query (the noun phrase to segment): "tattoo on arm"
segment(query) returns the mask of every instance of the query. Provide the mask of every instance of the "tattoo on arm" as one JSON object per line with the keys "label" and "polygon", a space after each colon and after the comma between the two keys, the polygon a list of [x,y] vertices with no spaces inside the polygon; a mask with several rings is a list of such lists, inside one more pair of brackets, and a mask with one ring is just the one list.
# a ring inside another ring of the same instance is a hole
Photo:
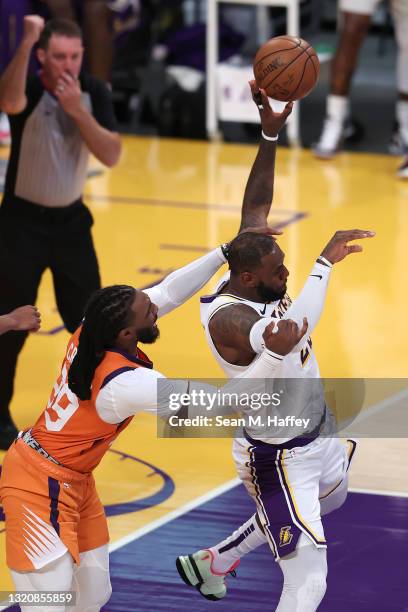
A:
{"label": "tattoo on arm", "polygon": [[249,339],[250,330],[254,324],[260,317],[253,309],[245,305],[232,305],[222,309],[214,315],[210,322],[210,332],[214,341],[223,345],[235,348],[250,348]]}

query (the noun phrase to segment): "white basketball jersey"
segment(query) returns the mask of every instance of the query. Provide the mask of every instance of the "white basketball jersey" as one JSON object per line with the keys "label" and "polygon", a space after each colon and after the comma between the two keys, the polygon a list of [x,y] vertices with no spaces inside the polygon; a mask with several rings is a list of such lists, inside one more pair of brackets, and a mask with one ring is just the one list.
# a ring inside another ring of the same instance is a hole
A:
{"label": "white basketball jersey", "polygon": [[[238,304],[243,304],[254,309],[260,317],[281,319],[292,303],[290,298],[287,294],[280,300],[268,303],[253,302],[247,299],[227,294],[218,293],[229,280],[229,271],[221,279],[217,286],[214,295],[200,297],[200,306],[201,322],[204,328],[208,344],[216,360],[229,378],[233,378],[247,369],[248,366],[240,366],[231,364],[223,359],[216,349],[209,330],[209,323],[214,314],[223,308]],[[282,366],[282,378],[319,378],[320,374],[318,364],[312,348],[312,342],[310,337],[305,337],[302,351],[290,353],[284,358]],[[260,357],[256,354],[252,363]]]}
{"label": "white basketball jersey", "polygon": [[[293,379],[319,379],[320,375],[317,361],[312,348],[312,342],[310,337],[306,337],[300,351],[292,352],[285,356],[275,386],[285,386],[284,380],[289,379],[293,380],[286,387],[290,394],[290,400],[279,408],[272,411],[279,416],[284,416],[290,408],[288,413],[300,418],[310,417],[310,426],[307,431],[311,431],[321,422],[325,409],[324,397],[321,391],[320,381],[305,383]],[[254,309],[260,317],[281,319],[291,304],[291,299],[287,294],[280,300],[268,303],[258,303],[232,295],[219,293],[229,280],[229,272],[227,272],[218,283],[215,294],[201,297],[200,301],[201,319],[209,346],[215,358],[227,376],[231,379],[244,372],[249,366],[238,366],[225,361],[216,349],[209,330],[209,323],[214,314],[220,310],[238,304],[244,304]],[[298,435],[305,434],[304,430],[295,431],[284,428],[279,431],[279,427],[267,435],[264,427],[245,427],[251,437],[265,442],[280,444]],[[274,388],[274,381],[270,380],[270,389]],[[260,355],[256,355],[250,365],[258,359]]]}

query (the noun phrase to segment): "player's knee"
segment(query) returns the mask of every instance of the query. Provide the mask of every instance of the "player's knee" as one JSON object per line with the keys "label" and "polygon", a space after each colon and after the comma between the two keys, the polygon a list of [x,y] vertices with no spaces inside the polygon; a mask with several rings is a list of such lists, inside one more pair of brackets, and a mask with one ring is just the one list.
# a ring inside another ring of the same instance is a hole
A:
{"label": "player's knee", "polygon": [[365,37],[367,33],[370,22],[370,17],[366,15],[352,14],[348,13],[344,22],[342,30],[343,35],[353,40],[357,43],[361,43]]}
{"label": "player's knee", "polygon": [[314,573],[306,576],[305,581],[299,593],[299,601],[303,601],[308,602],[309,606],[308,609],[313,610],[317,609],[325,594],[327,587],[326,574],[322,572],[323,573]]}
{"label": "player's knee", "polygon": [[86,608],[86,612],[97,612],[106,604],[107,604],[111,597],[112,593],[112,588],[109,580],[104,586],[104,588],[100,589],[96,592],[95,592],[91,602],[88,603],[88,607]]}

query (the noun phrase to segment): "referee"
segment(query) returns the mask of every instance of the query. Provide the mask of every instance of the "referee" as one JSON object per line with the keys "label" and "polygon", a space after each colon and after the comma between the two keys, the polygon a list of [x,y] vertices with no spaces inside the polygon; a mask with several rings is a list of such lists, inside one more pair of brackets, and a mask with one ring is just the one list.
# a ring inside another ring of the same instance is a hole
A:
{"label": "referee", "polygon": [[[83,57],[82,33],[76,23],[68,20],[50,20],[45,26],[42,17],[27,14],[24,18],[24,34],[20,45],[0,81],[0,109],[8,114],[11,123],[12,143],[0,216],[0,316],[22,305],[35,303],[42,274],[47,268],[51,270],[58,309],[68,331],[73,332],[80,322],[87,299],[100,285],[99,271],[91,233],[92,216],[82,200],[82,193],[87,171],[89,152],[109,168],[118,162],[121,150],[120,138],[116,128],[110,93],[105,83],[80,71]],[[0,338],[0,449],[7,449],[18,433],[10,415],[9,406],[12,396],[17,359],[28,332],[5,333]],[[30,55],[33,47],[38,42],[37,57],[42,68],[35,76],[27,76]]]}

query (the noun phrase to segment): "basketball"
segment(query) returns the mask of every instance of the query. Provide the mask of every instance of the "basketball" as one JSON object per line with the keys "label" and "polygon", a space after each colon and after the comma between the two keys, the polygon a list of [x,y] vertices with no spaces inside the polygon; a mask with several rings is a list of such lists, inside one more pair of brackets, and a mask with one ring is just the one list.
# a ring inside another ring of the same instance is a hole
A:
{"label": "basketball", "polygon": [[320,65],[316,52],[308,42],[300,38],[288,36],[280,36],[271,39],[262,45],[256,54],[253,65],[254,74],[258,87],[264,89],[269,97],[282,101],[291,101],[301,99],[308,95],[316,84],[319,76]]}

